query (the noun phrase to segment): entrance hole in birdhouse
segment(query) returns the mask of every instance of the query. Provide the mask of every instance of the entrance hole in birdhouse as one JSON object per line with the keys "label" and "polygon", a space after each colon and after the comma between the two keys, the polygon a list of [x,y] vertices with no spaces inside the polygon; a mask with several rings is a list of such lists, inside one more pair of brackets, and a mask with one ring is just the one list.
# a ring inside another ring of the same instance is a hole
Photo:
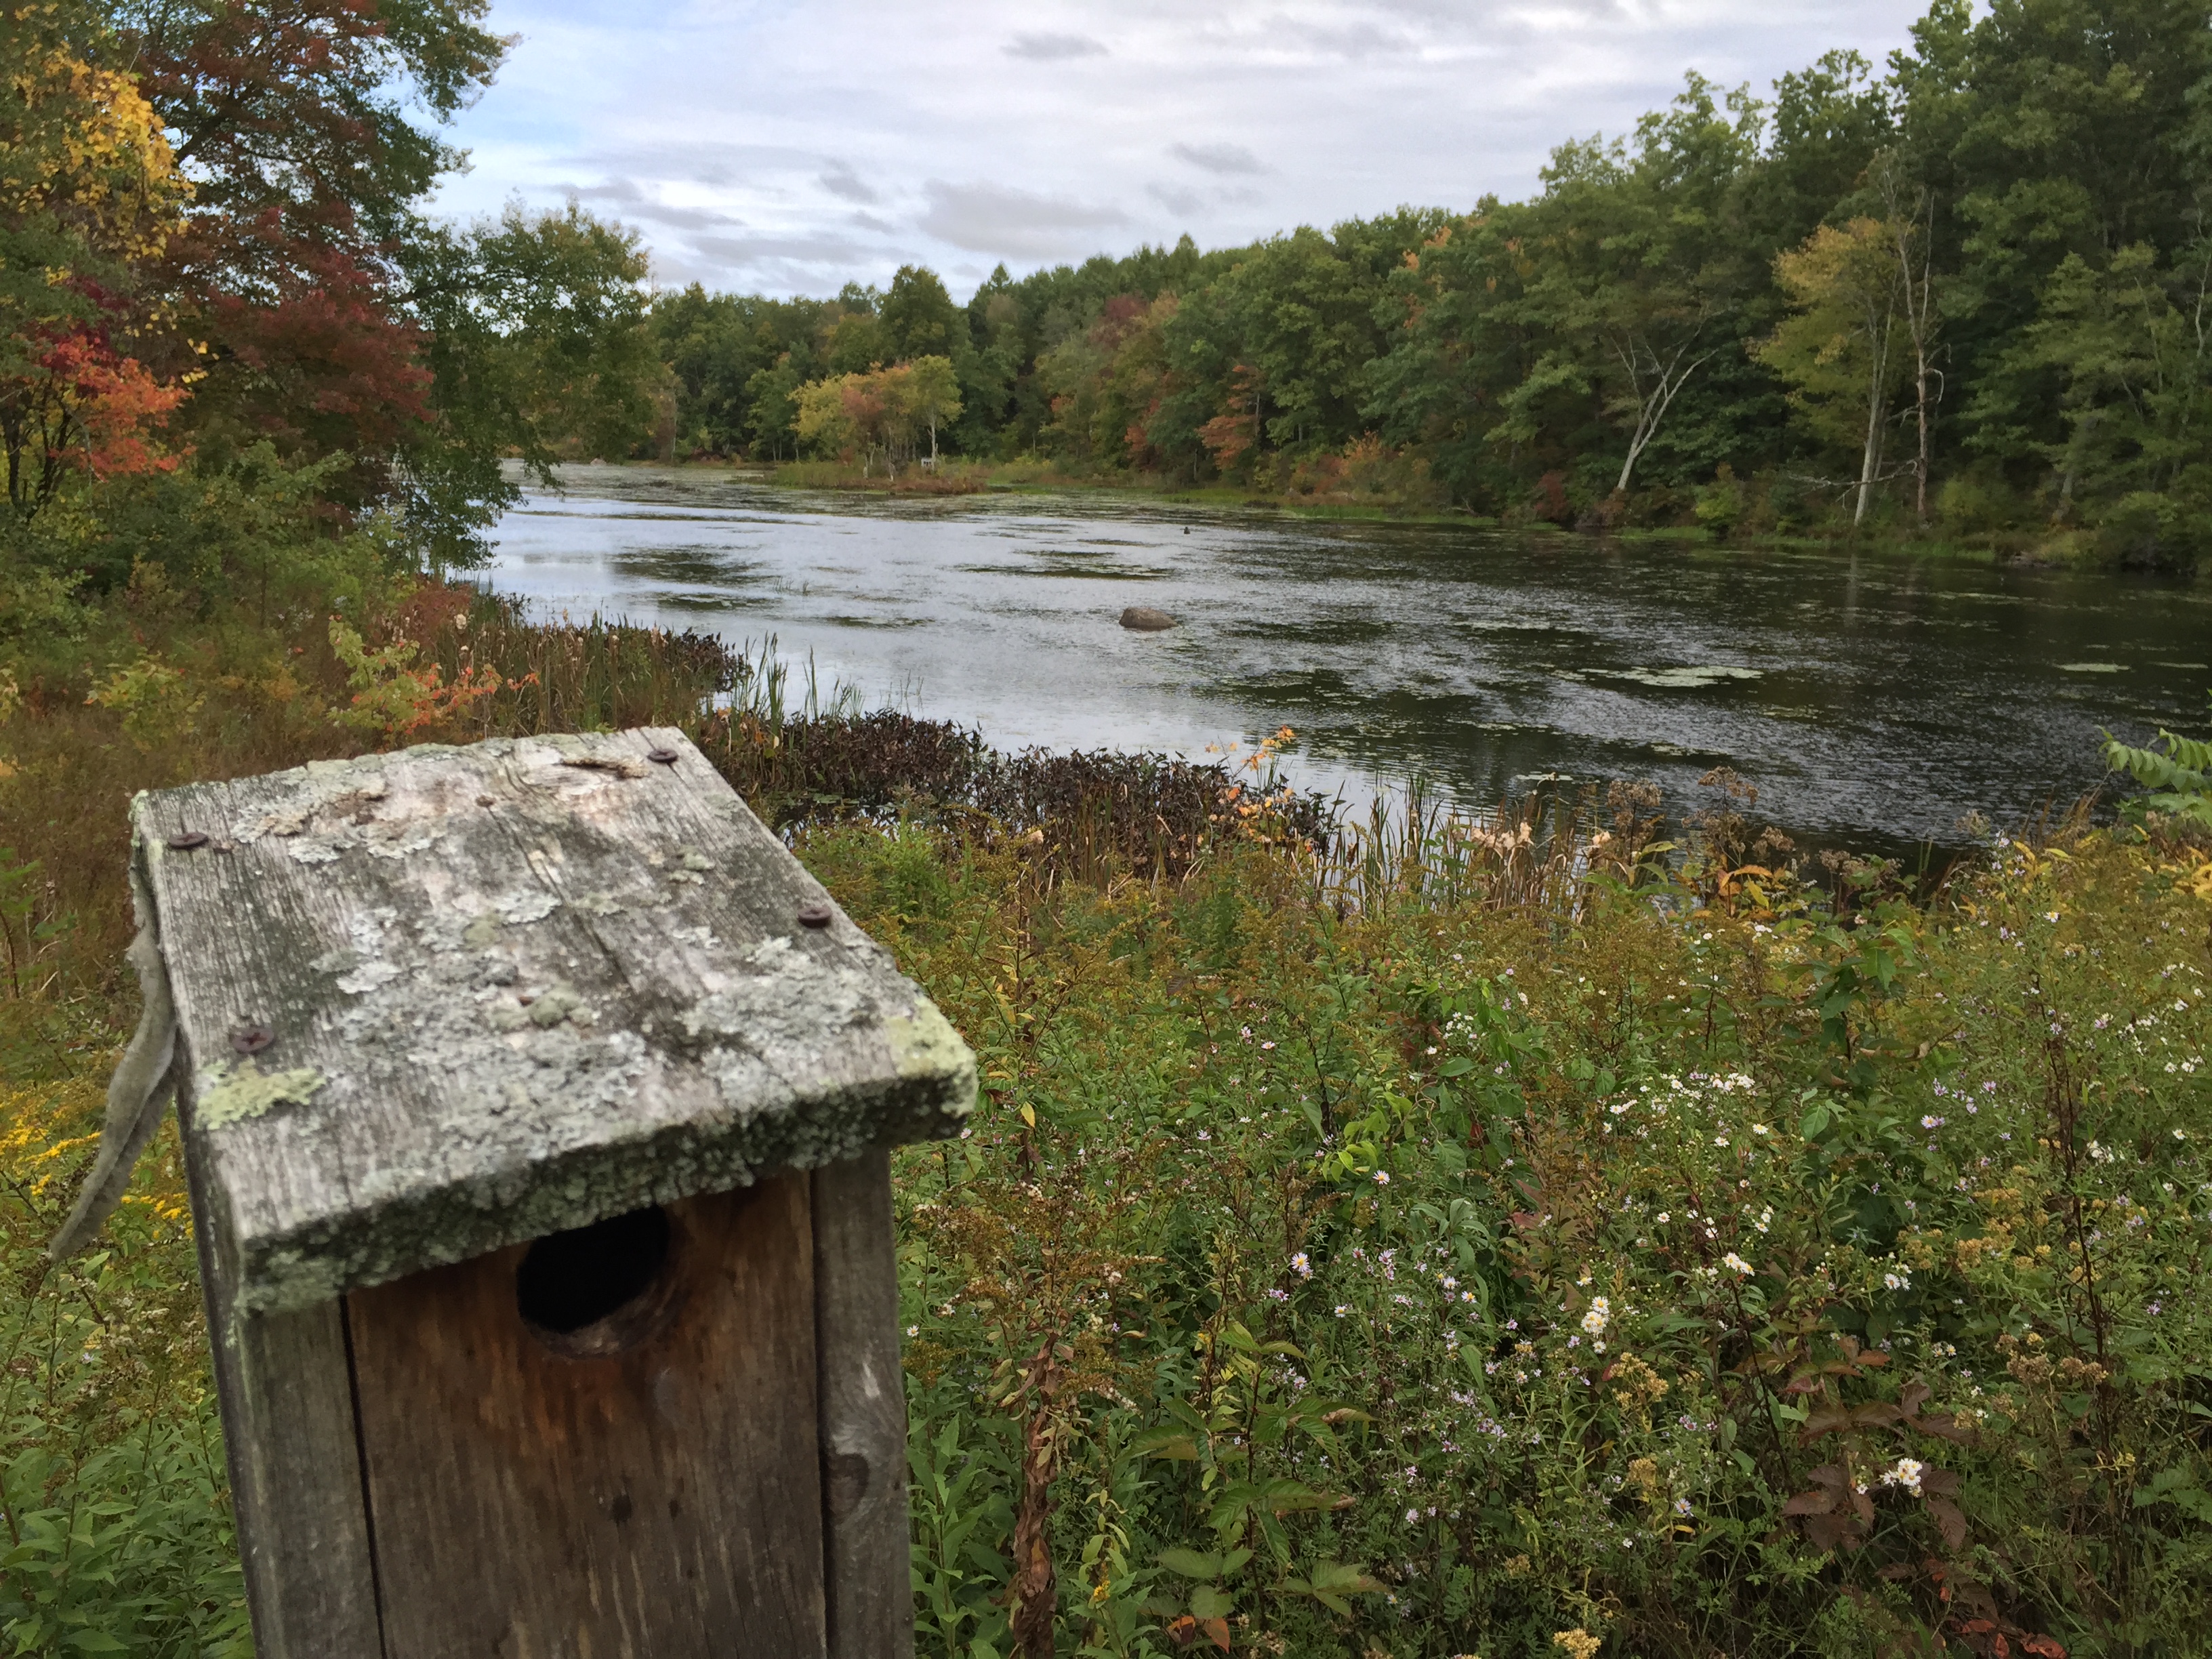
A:
{"label": "entrance hole in birdhouse", "polygon": [[533,1334],[546,1346],[567,1358],[594,1358],[621,1352],[656,1333],[673,1310],[673,1277],[669,1269],[673,1242],[671,1223],[663,1209],[649,1207],[542,1237],[531,1245],[516,1273],[517,1310]]}

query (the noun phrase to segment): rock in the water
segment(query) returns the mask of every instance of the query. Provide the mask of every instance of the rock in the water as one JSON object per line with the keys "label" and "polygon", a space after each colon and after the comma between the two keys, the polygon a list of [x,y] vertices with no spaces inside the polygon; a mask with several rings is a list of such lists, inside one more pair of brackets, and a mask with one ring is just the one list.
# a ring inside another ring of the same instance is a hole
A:
{"label": "rock in the water", "polygon": [[1166,612],[1151,607],[1132,606],[1125,609],[1121,615],[1120,623],[1124,629],[1139,631],[1159,631],[1171,629],[1176,625],[1175,619]]}

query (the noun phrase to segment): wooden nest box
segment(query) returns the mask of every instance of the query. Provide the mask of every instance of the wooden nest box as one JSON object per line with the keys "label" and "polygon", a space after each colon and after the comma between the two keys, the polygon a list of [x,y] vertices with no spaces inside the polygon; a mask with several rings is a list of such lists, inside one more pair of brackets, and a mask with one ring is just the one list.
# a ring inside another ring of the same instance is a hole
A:
{"label": "wooden nest box", "polygon": [[934,1007],[843,915],[679,732],[659,729],[415,750],[143,796],[134,809],[135,852],[177,1008],[179,1111],[252,1612],[260,1659],[878,1659],[912,1650],[902,1401],[888,1145],[952,1133],[975,1098],[973,1057]]}

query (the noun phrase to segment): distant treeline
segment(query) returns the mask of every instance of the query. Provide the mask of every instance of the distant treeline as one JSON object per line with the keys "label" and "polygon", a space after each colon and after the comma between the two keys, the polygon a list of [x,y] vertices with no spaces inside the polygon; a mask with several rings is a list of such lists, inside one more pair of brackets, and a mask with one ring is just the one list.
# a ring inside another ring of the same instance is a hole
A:
{"label": "distant treeline", "polygon": [[2212,172],[2212,31],[2204,6],[2171,0],[2002,0],[1978,20],[1965,0],[1939,0],[1881,72],[1854,52],[1829,52],[1760,99],[1698,78],[1626,137],[1563,143],[1531,200],[1481,199],[1469,213],[1415,208],[1213,252],[1180,242],[1014,277],[1001,265],[963,307],[926,268],[821,301],[682,291],[659,297],[648,321],[672,378],[659,451],[780,459],[852,445],[849,427],[802,440],[801,389],[826,379],[938,356],[952,364],[959,410],[938,441],[967,457],[1054,456],[1070,467],[1294,492],[1424,497],[1486,513],[1582,522],[1699,520],[1721,530],[1938,523],[1952,535],[2033,536],[2147,562],[2190,563],[2212,538],[2211,424]]}

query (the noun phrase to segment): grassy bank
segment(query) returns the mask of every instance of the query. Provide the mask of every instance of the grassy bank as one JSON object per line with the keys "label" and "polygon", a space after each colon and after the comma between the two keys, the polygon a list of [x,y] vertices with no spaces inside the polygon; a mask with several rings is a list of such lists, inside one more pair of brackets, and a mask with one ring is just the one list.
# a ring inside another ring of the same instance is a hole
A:
{"label": "grassy bank", "polygon": [[1276,488],[1273,483],[1194,483],[1186,477],[1091,467],[1041,457],[988,461],[947,458],[933,468],[907,467],[895,475],[835,461],[798,461],[777,465],[767,478],[776,486],[921,495],[1084,492],[1218,510],[1262,509],[1323,520],[1494,525],[1498,522],[1449,506],[1429,492],[1408,492],[1391,488],[1346,488],[1326,480],[1318,488]]}
{"label": "grassy bank", "polygon": [[[1124,471],[1103,471],[1056,460],[973,461],[948,457],[934,469],[908,468],[893,474],[834,461],[798,461],[744,471],[762,482],[782,488],[845,491],[901,497],[1075,493],[1123,498],[1133,503],[1194,507],[1215,512],[1260,510],[1321,521],[1424,524],[1516,529],[1533,533],[1600,535],[1625,541],[1756,547],[1870,548],[1931,557],[2056,568],[2104,568],[2115,563],[2109,553],[2080,532],[1923,529],[1898,520],[1825,533],[1766,526],[1704,523],[1688,496],[1653,517],[1566,524],[1538,514],[1499,519],[1449,504],[1426,489],[1346,487],[1340,479],[1322,478],[1309,489],[1267,483],[1194,484],[1186,478]],[[726,463],[701,461],[688,464],[721,470]]]}
{"label": "grassy bank", "polygon": [[173,1136],[156,1143],[105,1251],[50,1274],[37,1256],[88,1158],[100,1088],[133,1010],[120,978],[122,809],[130,789],[421,738],[676,719],[936,999],[978,1051],[987,1095],[966,1136],[898,1158],[921,1651],[927,1654],[1651,1655],[2189,1653],[2212,1570],[2212,1310],[2193,1292],[2211,1237],[2211,906],[2203,854],[2123,831],[2002,847],[1917,908],[1874,865],[1844,865],[1837,902],[1771,867],[1779,853],[1720,797],[1672,854],[1632,791],[1520,823],[1429,821],[1416,836],[1328,836],[1310,809],[1206,769],[1138,757],[995,757],[954,730],[891,716],[830,718],[713,641],[610,627],[540,629],[458,591],[398,587],[362,599],[349,633],[307,606],[232,634],[141,599],[91,618],[70,653],[18,653],[0,739],[9,971],[0,1121],[0,1422],[7,1425],[0,1628],[17,1652],[244,1653],[244,1627]]}

